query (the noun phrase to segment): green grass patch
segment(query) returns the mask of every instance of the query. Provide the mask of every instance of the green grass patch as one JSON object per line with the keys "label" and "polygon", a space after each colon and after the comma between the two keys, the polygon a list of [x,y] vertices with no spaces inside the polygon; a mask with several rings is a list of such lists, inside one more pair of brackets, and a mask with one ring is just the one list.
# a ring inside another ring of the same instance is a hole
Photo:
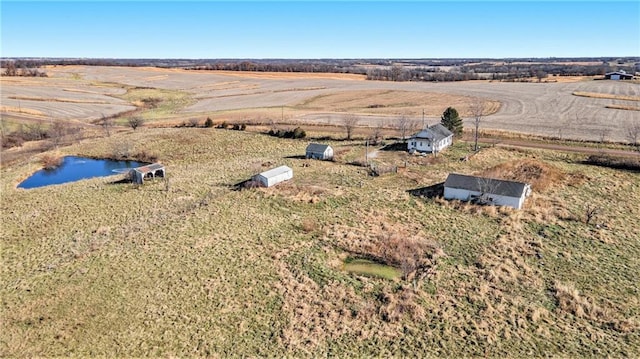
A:
{"label": "green grass patch", "polygon": [[394,267],[374,262],[370,260],[349,258],[344,263],[344,270],[355,274],[374,277],[377,277],[391,280],[400,278],[402,275],[402,271]]}

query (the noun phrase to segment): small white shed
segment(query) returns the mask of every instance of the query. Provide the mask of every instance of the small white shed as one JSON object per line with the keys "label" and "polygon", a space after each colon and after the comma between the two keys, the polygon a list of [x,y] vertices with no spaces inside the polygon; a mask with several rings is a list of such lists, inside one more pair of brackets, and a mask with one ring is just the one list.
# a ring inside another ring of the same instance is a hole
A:
{"label": "small white shed", "polygon": [[449,200],[454,199],[465,201],[469,201],[501,206],[508,206],[517,209],[521,209],[524,203],[525,198],[530,195],[531,191],[530,185],[525,183],[457,174],[451,173],[447,178],[444,184],[444,198]]}
{"label": "small white shed", "polygon": [[324,144],[312,143],[307,146],[306,151],[306,158],[309,159],[332,160],[334,151],[331,146]]}
{"label": "small white shed", "polygon": [[270,187],[281,182],[289,180],[293,178],[293,170],[289,167],[284,165],[279,167],[271,169],[254,176],[252,180],[259,182],[262,186],[266,187]]}

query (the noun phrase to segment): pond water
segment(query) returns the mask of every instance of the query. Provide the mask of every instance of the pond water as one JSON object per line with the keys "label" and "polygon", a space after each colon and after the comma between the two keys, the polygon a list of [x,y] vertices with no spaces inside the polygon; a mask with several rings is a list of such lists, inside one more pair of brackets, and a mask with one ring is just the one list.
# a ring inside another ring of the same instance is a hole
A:
{"label": "pond water", "polygon": [[126,172],[130,169],[150,164],[145,162],[129,161],[120,161],[105,159],[95,159],[73,156],[67,156],[63,158],[61,165],[54,169],[42,169],[38,171],[17,186],[26,189],[77,181],[83,179],[108,176]]}

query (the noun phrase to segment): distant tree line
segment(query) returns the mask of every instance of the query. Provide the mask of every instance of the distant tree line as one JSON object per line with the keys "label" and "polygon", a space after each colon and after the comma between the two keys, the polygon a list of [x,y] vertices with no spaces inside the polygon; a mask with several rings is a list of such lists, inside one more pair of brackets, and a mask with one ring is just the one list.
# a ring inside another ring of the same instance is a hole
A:
{"label": "distant tree line", "polygon": [[236,71],[274,72],[298,72],[321,73],[344,73],[365,74],[365,70],[351,65],[340,65],[331,63],[319,62],[268,62],[264,63],[249,61],[244,61],[240,62],[216,62],[203,65],[187,67],[188,70],[213,70]]}
{"label": "distant tree line", "polygon": [[47,74],[39,69],[39,65],[35,63],[28,61],[2,61],[2,67],[5,71],[2,71],[2,76],[11,76],[34,77],[47,77]]}
{"label": "distant tree line", "polygon": [[[132,67],[143,66],[153,66],[161,68],[181,68],[189,70],[216,70],[239,71],[279,72],[344,73],[361,74],[366,75],[368,80],[395,81],[463,81],[483,79],[507,81],[517,81],[521,79],[537,78],[540,80],[549,76],[600,76],[612,71],[623,70],[629,73],[640,71],[640,58],[635,57],[619,58],[601,58],[490,59],[122,59],[48,58],[3,58],[2,62],[5,76],[43,76],[38,68],[45,65],[128,66]],[[594,64],[584,64],[590,61]]]}

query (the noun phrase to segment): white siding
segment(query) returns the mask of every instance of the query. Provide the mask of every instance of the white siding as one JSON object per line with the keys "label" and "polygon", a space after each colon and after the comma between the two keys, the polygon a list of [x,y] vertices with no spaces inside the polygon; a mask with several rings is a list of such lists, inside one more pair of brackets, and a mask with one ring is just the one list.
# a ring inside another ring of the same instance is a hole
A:
{"label": "white siding", "polygon": [[293,173],[292,169],[286,166],[283,166],[267,171],[255,176],[255,180],[256,180],[266,187],[270,187],[278,183],[289,180],[293,178]]}
{"label": "white siding", "polygon": [[[480,192],[454,188],[446,187],[444,189],[444,198],[449,200],[454,199],[463,201],[467,201],[471,200],[472,196],[479,196],[483,193]],[[521,209],[524,201],[525,193],[523,193],[522,197],[513,197],[491,194],[486,195],[491,198],[493,203],[500,206],[507,206],[518,209]]]}

